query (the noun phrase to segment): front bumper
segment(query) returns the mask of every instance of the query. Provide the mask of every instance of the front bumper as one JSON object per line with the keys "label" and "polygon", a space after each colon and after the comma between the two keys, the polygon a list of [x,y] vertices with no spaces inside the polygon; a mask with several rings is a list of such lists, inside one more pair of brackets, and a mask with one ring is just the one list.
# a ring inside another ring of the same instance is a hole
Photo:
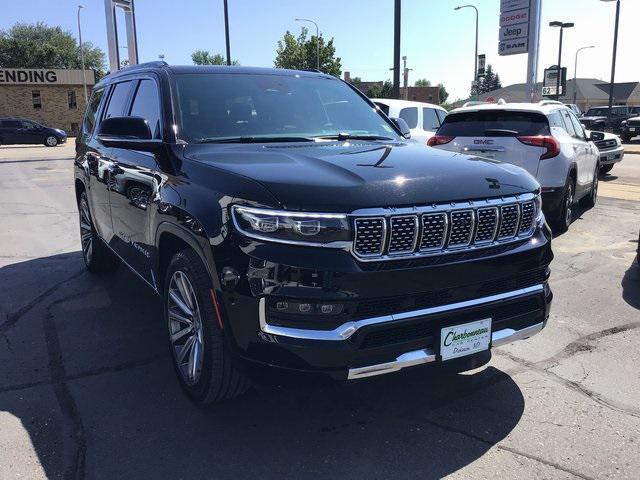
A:
{"label": "front bumper", "polygon": [[[242,279],[235,288],[221,291],[226,330],[236,355],[250,366],[278,367],[282,370],[321,374],[341,381],[394,371],[417,364],[450,365],[456,360],[443,362],[439,356],[440,328],[492,317],[492,342],[495,346],[529,336],[542,329],[548,318],[552,294],[547,284],[549,264],[553,256],[550,247],[551,233],[545,225],[526,241],[492,250],[401,262],[359,263],[349,253],[309,248],[266,244],[248,240],[240,246],[235,266]],[[277,313],[274,306],[278,302],[343,303],[343,314],[332,318],[319,315],[311,318]],[[221,272],[224,265],[218,264],[217,269]]]}
{"label": "front bumper", "polygon": [[622,145],[618,146],[618,147],[599,151],[600,155],[599,156],[600,165],[609,165],[617,163],[622,161],[624,156],[624,147]]}

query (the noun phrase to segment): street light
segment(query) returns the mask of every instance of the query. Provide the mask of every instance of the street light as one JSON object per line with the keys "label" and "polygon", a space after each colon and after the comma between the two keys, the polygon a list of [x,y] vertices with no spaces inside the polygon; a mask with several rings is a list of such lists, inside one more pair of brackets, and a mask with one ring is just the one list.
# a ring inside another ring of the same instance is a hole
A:
{"label": "street light", "polygon": [[560,96],[561,72],[562,72],[561,68],[562,50],[563,32],[564,28],[570,28],[574,27],[574,23],[565,23],[558,21],[553,21],[549,23],[549,26],[554,27],[560,27],[559,48],[557,70],[556,98],[556,100],[559,100]]}
{"label": "street light", "polygon": [[611,78],[609,90],[609,100],[608,119],[608,123],[611,124],[611,120],[613,101],[613,94],[615,75],[616,58],[617,52],[618,29],[619,25],[620,5],[620,0],[600,0],[606,2],[616,1],[616,9],[615,24],[614,33],[613,52],[612,57]]}
{"label": "street light", "polygon": [[574,73],[573,104],[576,104],[577,94],[577,77],[578,55],[580,51],[587,49],[596,48],[593,45],[582,47],[576,50],[575,56]]}
{"label": "street light", "polygon": [[80,10],[85,7],[82,5],[77,5],[77,21],[78,27],[79,43],[81,62],[83,83],[85,102],[85,107],[88,103],[88,99],[86,82],[85,71],[84,53],[83,48],[81,32],[80,15]]}
{"label": "street light", "polygon": [[319,30],[318,25],[315,21],[308,19],[300,18],[296,18],[293,20],[300,22],[307,22],[312,23],[315,25],[316,31],[316,68],[319,72],[320,68],[319,39]]}
{"label": "street light", "polygon": [[463,6],[458,6],[453,9],[457,11],[464,8],[472,8],[475,10],[476,22],[476,31],[475,44],[474,67],[474,73],[473,77],[475,85],[476,98],[477,100],[478,82],[478,71],[477,67],[478,55],[478,9],[473,5],[461,5]]}

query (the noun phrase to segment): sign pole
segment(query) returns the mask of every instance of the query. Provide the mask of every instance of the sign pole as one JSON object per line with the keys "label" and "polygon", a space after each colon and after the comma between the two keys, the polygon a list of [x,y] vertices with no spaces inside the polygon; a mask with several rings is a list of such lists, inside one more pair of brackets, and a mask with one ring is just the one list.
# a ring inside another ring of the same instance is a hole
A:
{"label": "sign pole", "polygon": [[530,102],[534,103],[536,92],[536,86],[538,65],[540,28],[541,20],[542,0],[530,0],[529,38],[529,46],[526,83],[527,83],[527,96]]}

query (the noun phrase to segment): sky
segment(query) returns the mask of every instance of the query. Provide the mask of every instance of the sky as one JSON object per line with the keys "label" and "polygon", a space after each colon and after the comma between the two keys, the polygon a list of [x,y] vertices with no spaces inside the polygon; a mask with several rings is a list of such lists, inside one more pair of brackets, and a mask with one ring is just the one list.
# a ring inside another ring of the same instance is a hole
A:
{"label": "sky", "polygon": [[[393,0],[228,0],[229,5],[231,56],[245,66],[273,66],[277,42],[287,29],[298,34],[301,24],[294,21],[296,17],[311,18],[317,22],[324,37],[333,38],[337,54],[342,60],[342,70],[369,81],[391,79],[393,62]],[[450,100],[467,97],[473,74],[475,27],[475,17],[472,9],[453,10],[456,5],[470,1],[479,9],[479,53],[484,53],[505,85],[525,82],[527,55],[498,57],[499,0],[402,0],[401,55],[407,55],[410,85],[418,78],[427,78],[434,84],[442,82],[450,93]],[[156,60],[161,53],[169,64],[190,64],[193,50],[203,49],[224,54],[223,0],[135,0],[140,61]],[[558,51],[558,30],[547,26],[553,20],[575,23],[575,28],[565,31],[563,49],[563,65],[568,67],[568,77],[573,78],[576,48],[591,45],[596,47],[580,54],[578,77],[610,80],[615,3],[596,0],[543,0],[539,79],[543,68],[556,64]],[[50,25],[58,25],[77,36],[76,9],[79,2],[84,5],[81,16],[83,38],[107,51],[104,0],[1,0],[0,29],[6,29],[15,23],[43,21]],[[640,81],[640,28],[640,0],[622,0],[616,72],[616,81]],[[121,48],[121,58],[127,57],[126,48]],[[123,30],[120,37],[123,46],[125,37]],[[120,15],[120,26],[125,23]]]}

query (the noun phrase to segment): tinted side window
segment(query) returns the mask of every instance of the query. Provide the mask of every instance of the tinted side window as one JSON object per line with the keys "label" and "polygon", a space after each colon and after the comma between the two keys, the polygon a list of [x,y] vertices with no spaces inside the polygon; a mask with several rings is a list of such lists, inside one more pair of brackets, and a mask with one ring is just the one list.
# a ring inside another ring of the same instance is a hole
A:
{"label": "tinted side window", "polygon": [[383,112],[388,116],[389,114],[389,106],[385,104],[378,102],[374,102],[380,109]]}
{"label": "tinted side window", "polygon": [[564,129],[565,129],[565,127],[560,115],[560,112],[556,111],[554,111],[548,115],[548,119],[550,127],[558,127]]}
{"label": "tinted side window", "polygon": [[571,136],[576,137],[576,133],[573,124],[571,120],[571,114],[567,111],[565,110],[561,112],[562,118],[565,124],[565,129]]}
{"label": "tinted side window", "polygon": [[416,128],[418,123],[418,111],[417,107],[412,107],[408,108],[403,108],[400,112],[399,116],[406,121],[410,129]]}
{"label": "tinted side window", "polygon": [[436,113],[436,110],[432,108],[422,108],[423,116],[423,129],[427,131],[435,131],[440,127],[440,122]]}
{"label": "tinted side window", "polygon": [[21,122],[14,120],[5,120],[2,122],[2,126],[5,128],[20,128],[21,126]]}
{"label": "tinted side window", "polygon": [[118,83],[113,87],[107,108],[104,115],[104,119],[112,117],[124,115],[124,111],[128,98],[131,81],[124,82]]}
{"label": "tinted side window", "polygon": [[159,99],[158,89],[154,80],[140,80],[131,109],[130,116],[142,117],[148,122],[153,138],[157,139],[161,138],[161,119]]}
{"label": "tinted side window", "polygon": [[93,92],[87,108],[83,122],[83,134],[92,134],[95,124],[96,117],[97,111],[104,94],[104,87],[103,89],[95,90]]}
{"label": "tinted side window", "polygon": [[438,117],[441,124],[445,121],[444,120],[448,113],[447,112],[442,110],[436,109],[436,112]]}
{"label": "tinted side window", "polygon": [[572,114],[570,114],[570,119],[573,125],[574,129],[576,133],[576,138],[578,138],[583,140],[585,139],[584,130],[582,126],[576,117]]}

